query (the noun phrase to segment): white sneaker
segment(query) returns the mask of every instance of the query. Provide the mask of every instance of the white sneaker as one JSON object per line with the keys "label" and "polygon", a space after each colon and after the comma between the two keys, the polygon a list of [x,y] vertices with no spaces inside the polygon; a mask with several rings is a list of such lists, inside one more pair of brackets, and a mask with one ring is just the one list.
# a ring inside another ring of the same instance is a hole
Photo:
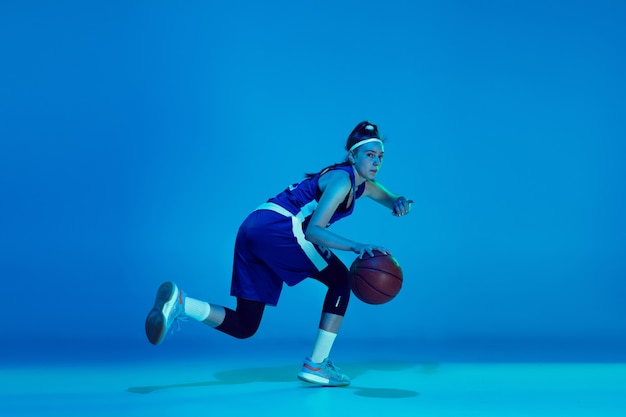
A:
{"label": "white sneaker", "polygon": [[349,377],[341,373],[339,368],[336,367],[329,359],[325,359],[322,363],[313,363],[310,358],[306,358],[304,362],[301,370],[297,375],[300,380],[310,383],[323,386],[332,387],[346,386],[350,384],[350,380]]}
{"label": "white sneaker", "polygon": [[152,309],[148,314],[146,318],[145,327],[146,334],[149,342],[155,345],[160,345],[174,322],[180,319],[185,319],[184,310],[184,306],[185,294],[172,282],[164,282],[158,289],[154,305]]}

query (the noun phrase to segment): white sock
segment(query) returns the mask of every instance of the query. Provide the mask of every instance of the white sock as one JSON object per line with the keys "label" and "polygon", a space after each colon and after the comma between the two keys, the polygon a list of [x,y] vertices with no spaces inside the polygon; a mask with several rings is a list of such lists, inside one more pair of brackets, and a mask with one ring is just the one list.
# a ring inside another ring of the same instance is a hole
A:
{"label": "white sock", "polygon": [[330,332],[319,328],[317,337],[311,357],[311,361],[315,363],[320,363],[327,359],[329,355],[335,339],[338,334]]}
{"label": "white sock", "polygon": [[197,300],[186,296],[185,300],[184,309],[185,315],[201,322],[205,320],[209,316],[211,309],[210,304],[203,301]]}

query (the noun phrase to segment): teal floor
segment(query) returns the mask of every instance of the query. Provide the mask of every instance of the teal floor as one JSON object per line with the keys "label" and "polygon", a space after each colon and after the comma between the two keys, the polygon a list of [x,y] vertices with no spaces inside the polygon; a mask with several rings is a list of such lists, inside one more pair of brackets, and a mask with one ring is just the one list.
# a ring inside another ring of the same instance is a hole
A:
{"label": "teal floor", "polygon": [[336,362],[352,379],[352,385],[344,388],[320,388],[307,386],[296,379],[301,359],[301,350],[289,346],[278,355],[276,350],[233,351],[221,356],[181,354],[102,361],[90,361],[85,358],[60,362],[17,363],[3,365],[0,371],[0,416],[117,416],[323,416],[337,415],[364,416],[551,416],[626,417],[626,362],[465,362],[457,360],[439,362],[414,358],[412,353],[387,355],[375,349],[362,349],[358,355],[339,350]]}

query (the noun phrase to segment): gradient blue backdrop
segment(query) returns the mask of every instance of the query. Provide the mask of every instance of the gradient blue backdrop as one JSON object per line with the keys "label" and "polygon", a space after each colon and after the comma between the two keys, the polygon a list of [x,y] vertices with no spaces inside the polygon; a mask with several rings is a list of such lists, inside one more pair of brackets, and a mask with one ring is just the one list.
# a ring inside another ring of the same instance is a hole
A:
{"label": "gradient blue backdrop", "polygon": [[[343,141],[355,124],[364,119],[377,123],[388,140],[380,181],[416,201],[410,216],[398,219],[370,201],[360,201],[355,215],[333,226],[336,233],[389,247],[405,269],[405,287],[393,303],[374,307],[353,300],[341,336],[343,340],[374,339],[462,346],[526,345],[590,346],[598,351],[626,346],[626,230],[625,25],[626,7],[620,1],[315,1],[218,2],[114,1],[4,2],[0,8],[0,163],[0,275],[3,283],[1,349],[39,354],[74,350],[91,342],[140,352],[151,347],[144,340],[143,321],[160,281],[174,279],[191,295],[232,307],[229,291],[232,249],[238,225],[250,210],[308,172],[344,159]],[[257,339],[294,342],[313,338],[324,290],[317,282],[307,282],[284,291],[278,308],[268,310]],[[215,346],[229,339],[190,322],[173,343]],[[341,252],[342,259],[349,264],[354,255]]]}

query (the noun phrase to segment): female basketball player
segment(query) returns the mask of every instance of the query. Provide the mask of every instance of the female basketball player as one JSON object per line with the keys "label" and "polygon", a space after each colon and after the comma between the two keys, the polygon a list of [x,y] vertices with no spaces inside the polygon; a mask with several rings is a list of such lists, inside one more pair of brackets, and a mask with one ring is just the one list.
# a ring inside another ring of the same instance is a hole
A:
{"label": "female basketball player", "polygon": [[347,268],[330,249],[352,251],[362,256],[375,250],[388,253],[386,248],[373,244],[356,242],[327,230],[332,223],[351,214],[357,199],[366,196],[390,209],[395,217],[409,213],[412,201],[391,192],[375,180],[383,160],[384,146],[376,125],[365,121],[358,124],[348,137],[346,145],[347,157],[344,162],[327,167],[315,174],[307,174],[303,181],[291,186],[253,211],[241,224],[235,243],[231,293],[237,299],[236,310],[190,298],[172,282],[165,282],[158,289],[154,305],[146,318],[145,329],[149,341],[156,345],[161,343],[175,320],[185,318],[192,318],[237,338],[249,338],[257,331],[266,305],[276,306],[284,283],[292,286],[309,277],[319,281],[328,287],[324,302],[316,340],[311,355],[305,359],[297,378],[306,382],[326,386],[344,386],[350,383],[349,378],[340,372],[328,358],[346,311],[350,296]]}

